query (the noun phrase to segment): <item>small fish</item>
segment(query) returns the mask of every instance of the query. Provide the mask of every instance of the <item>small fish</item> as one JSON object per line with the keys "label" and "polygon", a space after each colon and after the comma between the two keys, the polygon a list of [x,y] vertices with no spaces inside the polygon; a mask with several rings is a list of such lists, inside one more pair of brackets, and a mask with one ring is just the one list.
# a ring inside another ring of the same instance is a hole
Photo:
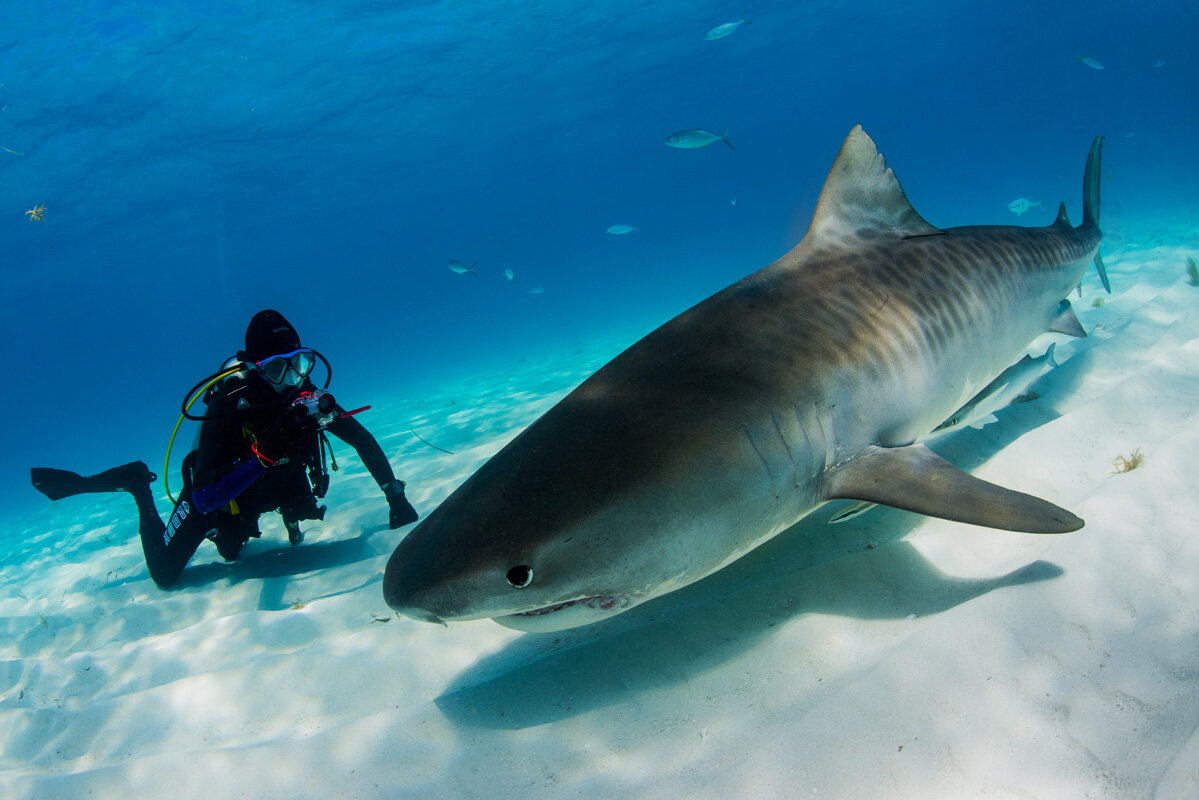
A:
{"label": "small fish", "polygon": [[1009,210],[1019,216],[1023,214],[1032,208],[1036,207],[1043,208],[1042,201],[1033,201],[1024,197],[1011,201],[1008,206]]}
{"label": "small fish", "polygon": [[991,422],[997,421],[994,412],[1003,409],[1027,393],[1028,387],[1049,370],[1058,366],[1054,356],[1055,344],[1051,344],[1043,356],[1035,357],[1026,354],[1019,362],[1005,370],[953,415],[934,430],[934,434],[941,434],[967,426],[978,429]]}
{"label": "small fish", "polygon": [[25,155],[24,152],[20,152],[12,149],[5,146],[0,146],[0,150],[1,149],[5,151],[14,155],[21,156]]}
{"label": "small fish", "polygon": [[730,205],[735,206],[737,206],[738,202],[738,199],[735,195],[730,201]]}
{"label": "small fish", "polygon": [[676,131],[668,136],[664,142],[669,146],[681,149],[692,149],[703,148],[716,141],[724,141],[733,150],[733,146],[727,138],[728,129],[723,133],[718,135],[699,128]]}
{"label": "small fish", "polygon": [[704,38],[710,41],[724,38],[732,34],[737,28],[743,24],[752,24],[752,22],[746,19],[747,10],[739,21],[725,23],[715,27],[707,32]]}
{"label": "small fish", "polygon": [[504,274],[506,279],[511,282],[514,278],[514,273],[512,268],[506,269]]}
{"label": "small fish", "polygon": [[531,289],[527,293],[537,295],[544,293],[545,289],[539,286]]}
{"label": "small fish", "polygon": [[1093,69],[1098,70],[1103,70],[1104,68],[1103,64],[1096,59],[1079,55],[1076,60]]}
{"label": "small fish", "polygon": [[477,261],[468,267],[461,261],[455,259],[448,262],[448,268],[452,271],[458,274],[470,273],[477,278],[478,276],[474,269],[478,263]]}
{"label": "small fish", "polygon": [[638,227],[623,224],[611,225],[606,230],[607,233],[615,235],[624,235],[638,230]]}
{"label": "small fish", "polygon": [[1152,64],[1153,68],[1162,68],[1166,66],[1166,59],[1158,59]]}

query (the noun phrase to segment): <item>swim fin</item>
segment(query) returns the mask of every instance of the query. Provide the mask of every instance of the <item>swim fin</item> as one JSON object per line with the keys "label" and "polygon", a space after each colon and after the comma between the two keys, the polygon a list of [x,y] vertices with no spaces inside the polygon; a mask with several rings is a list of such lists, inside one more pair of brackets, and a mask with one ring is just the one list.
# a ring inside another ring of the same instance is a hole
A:
{"label": "swim fin", "polygon": [[32,485],[51,500],[57,500],[83,493],[91,493],[125,491],[133,491],[140,486],[146,486],[157,478],[142,461],[136,461],[90,476],[82,476],[74,472],[50,468],[30,468]]}

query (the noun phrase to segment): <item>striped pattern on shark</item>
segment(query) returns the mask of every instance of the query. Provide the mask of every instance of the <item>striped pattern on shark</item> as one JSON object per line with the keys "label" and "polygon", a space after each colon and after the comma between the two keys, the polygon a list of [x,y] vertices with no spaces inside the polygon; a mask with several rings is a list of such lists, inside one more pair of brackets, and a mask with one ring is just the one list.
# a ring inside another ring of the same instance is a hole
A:
{"label": "striped pattern on shark", "polygon": [[936,456],[919,442],[1017,360],[1032,339],[1049,330],[1085,336],[1066,299],[1099,251],[1099,136],[1091,147],[1084,178],[1083,223],[1072,228],[1063,210],[1049,227],[974,226],[937,230],[914,210],[872,141],[858,125],[846,138],[824,185],[808,233],[790,253],[670,320],[609,362],[489,460],[401,542],[390,559],[383,579],[385,600],[398,612],[432,622],[486,618],[523,630],[552,630],[591,623],[692,583],[734,561],[832,498],[861,500],[979,525],[1025,532],[1056,533],[1079,529],[1083,520],[1047,501],[974,478]]}

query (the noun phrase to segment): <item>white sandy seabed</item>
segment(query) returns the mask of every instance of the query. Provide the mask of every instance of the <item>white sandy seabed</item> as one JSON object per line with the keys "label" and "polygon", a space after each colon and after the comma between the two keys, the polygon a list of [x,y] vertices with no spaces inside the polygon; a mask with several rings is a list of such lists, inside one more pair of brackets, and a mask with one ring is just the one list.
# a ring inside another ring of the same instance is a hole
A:
{"label": "white sandy seabed", "polygon": [[[1132,236],[1110,231],[1104,247],[1115,293],[1102,305],[1093,275],[1076,307],[1090,338],[1055,337],[1060,366],[1035,385],[1039,398],[1002,410],[999,423],[954,434],[942,454],[983,478],[1045,497],[1081,515],[1088,525],[1075,535],[1037,536],[1004,533],[881,509],[832,527],[827,508],[713,577],[596,626],[548,635],[524,635],[485,621],[440,627],[394,617],[381,599],[380,573],[400,534],[386,529],[386,504],[359,463],[344,447],[324,524],[310,524],[305,544],[292,549],[274,520],[232,566],[205,543],[176,591],[158,591],[145,573],[128,497],[91,495],[60,501],[2,536],[12,549],[0,570],[0,798],[335,798],[466,797],[697,798],[1199,798],[1199,291],[1184,276],[1186,256],[1199,257],[1199,227],[1191,220]],[[481,377],[374,411],[366,419],[409,484],[414,504],[426,513],[512,436],[628,340]],[[1144,463],[1121,474],[1112,461],[1138,451]],[[413,429],[455,455],[441,454],[416,440]]]}

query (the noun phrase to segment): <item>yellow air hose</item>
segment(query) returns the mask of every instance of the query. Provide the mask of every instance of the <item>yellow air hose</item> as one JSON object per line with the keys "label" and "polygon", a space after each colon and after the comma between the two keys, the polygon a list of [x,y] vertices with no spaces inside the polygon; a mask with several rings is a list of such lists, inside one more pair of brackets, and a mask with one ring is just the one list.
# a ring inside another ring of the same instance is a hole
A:
{"label": "yellow air hose", "polygon": [[[210,386],[220,380],[244,369],[244,364],[240,364],[227,370],[220,372],[198,389],[184,405],[184,412],[188,411],[197,399],[199,399]],[[169,461],[175,438],[185,416],[182,412],[174,427],[169,441],[164,464],[163,476],[164,488],[172,505],[176,501],[169,489]]]}

